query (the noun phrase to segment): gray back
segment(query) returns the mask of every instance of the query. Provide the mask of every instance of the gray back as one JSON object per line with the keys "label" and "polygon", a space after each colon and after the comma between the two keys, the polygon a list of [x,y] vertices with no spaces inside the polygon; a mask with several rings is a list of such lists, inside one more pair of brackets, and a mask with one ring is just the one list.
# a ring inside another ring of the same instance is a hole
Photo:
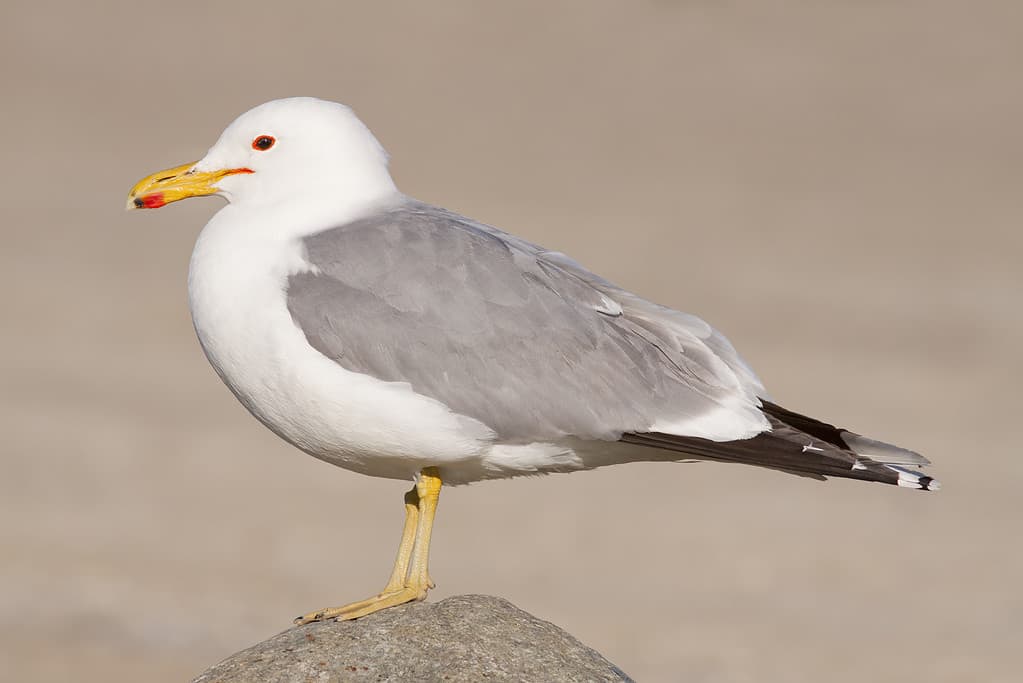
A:
{"label": "gray back", "polygon": [[747,429],[760,419],[756,396],[764,388],[723,337],[698,318],[652,304],[601,279],[564,256],[442,209],[408,199],[392,209],[305,238],[308,260],[318,271],[292,275],[287,288],[289,310],[312,346],[348,370],[395,382],[407,382],[413,389],[489,426],[504,441],[528,442],[570,435],[588,439],[617,439],[624,432],[645,432],[658,420],[680,423],[697,419],[726,402],[735,406],[736,427]]}

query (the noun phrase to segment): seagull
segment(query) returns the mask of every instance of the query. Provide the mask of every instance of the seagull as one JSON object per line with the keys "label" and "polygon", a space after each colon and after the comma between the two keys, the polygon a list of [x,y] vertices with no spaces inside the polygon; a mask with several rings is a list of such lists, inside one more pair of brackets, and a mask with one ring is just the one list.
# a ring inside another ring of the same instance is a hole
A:
{"label": "seagull", "polygon": [[247,410],[278,436],[316,458],[361,474],[413,482],[404,498],[405,520],[394,568],[384,590],[369,599],[304,614],[294,622],[355,619],[392,606],[423,599],[434,585],[428,570],[430,540],[441,486],[577,470],[637,461],[714,461],[752,465],[819,480],[840,477],[935,491],[939,482],[913,468],[929,463],[921,455],[791,411],[773,402],[759,379],[724,336],[698,317],[655,304],[594,274],[569,257],[451,211],[410,198],[395,188],[382,145],[346,105],[300,96],[267,102],[237,117],[200,161],[160,171],[139,181],[129,193],[128,209],[155,209],[189,197],[219,195],[228,201],[202,229],[192,253],[188,278],[189,305],[197,337],[212,367]]}

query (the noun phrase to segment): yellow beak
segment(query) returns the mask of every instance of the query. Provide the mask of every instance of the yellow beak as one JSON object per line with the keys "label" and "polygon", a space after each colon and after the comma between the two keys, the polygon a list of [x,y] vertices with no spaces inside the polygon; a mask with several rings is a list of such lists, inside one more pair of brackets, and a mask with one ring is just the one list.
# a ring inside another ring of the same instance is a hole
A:
{"label": "yellow beak", "polygon": [[154,209],[179,200],[191,197],[212,195],[218,191],[216,184],[225,176],[242,173],[253,173],[251,169],[245,168],[225,169],[213,171],[197,171],[193,169],[197,162],[157,172],[142,179],[131,189],[126,206],[128,210],[145,208]]}

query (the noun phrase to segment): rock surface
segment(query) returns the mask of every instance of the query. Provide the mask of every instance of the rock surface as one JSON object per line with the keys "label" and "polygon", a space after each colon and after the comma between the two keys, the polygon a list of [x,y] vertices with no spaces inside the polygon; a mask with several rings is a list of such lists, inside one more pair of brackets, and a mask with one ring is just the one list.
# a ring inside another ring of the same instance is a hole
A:
{"label": "rock surface", "polygon": [[623,671],[558,627],[526,613],[505,600],[489,596],[468,595],[449,598],[437,603],[415,603],[385,610],[355,621],[343,622],[329,621],[294,627],[230,657],[201,674],[193,683],[235,683],[254,681],[277,683],[317,681],[455,681],[632,681]]}

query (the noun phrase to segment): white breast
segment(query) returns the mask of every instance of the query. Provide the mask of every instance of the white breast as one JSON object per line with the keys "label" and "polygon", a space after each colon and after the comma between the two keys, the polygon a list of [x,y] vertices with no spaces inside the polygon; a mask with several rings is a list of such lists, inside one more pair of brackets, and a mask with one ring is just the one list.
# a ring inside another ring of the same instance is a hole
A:
{"label": "white breast", "polygon": [[196,331],[207,358],[230,389],[254,416],[283,438],[312,455],[356,471],[375,476],[409,479],[424,466],[463,462],[469,467],[491,448],[493,433],[481,423],[453,413],[440,403],[412,391],[408,384],[385,382],[344,369],[311,347],[287,310],[285,287],[288,275],[310,269],[294,226],[289,236],[267,212],[246,214],[228,205],[213,218],[200,235],[191,259],[189,278],[189,302]]}

